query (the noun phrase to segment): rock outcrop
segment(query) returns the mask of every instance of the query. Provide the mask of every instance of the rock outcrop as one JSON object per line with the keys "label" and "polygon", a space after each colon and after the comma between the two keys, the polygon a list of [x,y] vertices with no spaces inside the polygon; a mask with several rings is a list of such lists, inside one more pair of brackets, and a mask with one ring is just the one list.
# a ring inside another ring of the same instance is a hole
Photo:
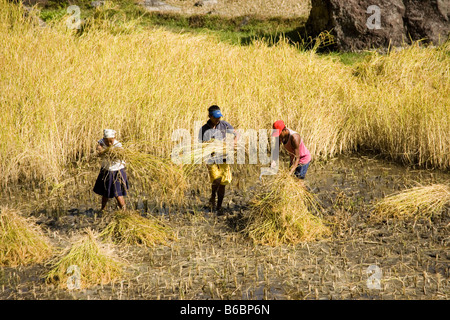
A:
{"label": "rock outcrop", "polygon": [[449,14],[450,0],[432,0],[428,1],[410,0],[312,0],[312,8],[305,28],[308,35],[314,37],[325,31],[330,31],[334,38],[336,50],[351,51],[376,48],[385,48],[391,46],[400,46],[411,41],[422,40],[438,45],[448,39],[450,28]]}
{"label": "rock outcrop", "polygon": [[415,0],[405,0],[406,12],[404,18],[405,25],[407,32],[414,40],[425,39],[435,44],[438,44],[446,40],[450,31],[450,0],[419,1]]}

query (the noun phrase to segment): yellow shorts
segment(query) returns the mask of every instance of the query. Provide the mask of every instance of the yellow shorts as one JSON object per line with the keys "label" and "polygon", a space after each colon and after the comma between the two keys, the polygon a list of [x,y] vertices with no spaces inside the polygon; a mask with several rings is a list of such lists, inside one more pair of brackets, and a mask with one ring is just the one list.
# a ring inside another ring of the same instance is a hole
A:
{"label": "yellow shorts", "polygon": [[232,179],[231,169],[229,165],[229,164],[224,163],[222,164],[215,164],[207,165],[211,183],[220,178],[221,178],[221,180],[220,184],[222,185],[226,185],[231,183]]}

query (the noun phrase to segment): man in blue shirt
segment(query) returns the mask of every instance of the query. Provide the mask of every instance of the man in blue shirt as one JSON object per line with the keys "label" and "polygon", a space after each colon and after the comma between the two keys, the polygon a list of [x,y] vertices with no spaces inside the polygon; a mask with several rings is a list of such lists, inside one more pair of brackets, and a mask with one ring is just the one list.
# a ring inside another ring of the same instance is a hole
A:
{"label": "man in blue shirt", "polygon": [[[207,164],[211,183],[212,183],[212,190],[209,205],[212,211],[216,210],[218,216],[223,215],[222,205],[225,193],[225,186],[231,182],[232,178],[230,166],[226,162],[226,156],[224,155],[223,163],[217,163]],[[232,125],[221,119],[223,116],[220,109],[216,104],[208,108],[208,115],[209,119],[205,125],[201,129],[199,133],[199,142],[207,142],[212,139],[219,140],[225,140],[227,133],[235,135],[235,143],[237,139],[237,135]],[[216,193],[218,197],[216,207],[215,203]]]}

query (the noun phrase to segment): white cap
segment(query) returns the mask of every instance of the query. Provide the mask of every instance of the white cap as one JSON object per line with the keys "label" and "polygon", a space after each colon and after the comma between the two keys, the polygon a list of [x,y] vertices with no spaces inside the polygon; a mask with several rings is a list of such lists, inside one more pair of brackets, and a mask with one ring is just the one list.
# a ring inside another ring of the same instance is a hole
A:
{"label": "white cap", "polygon": [[116,132],[115,130],[111,129],[105,129],[104,132],[104,138],[115,138]]}

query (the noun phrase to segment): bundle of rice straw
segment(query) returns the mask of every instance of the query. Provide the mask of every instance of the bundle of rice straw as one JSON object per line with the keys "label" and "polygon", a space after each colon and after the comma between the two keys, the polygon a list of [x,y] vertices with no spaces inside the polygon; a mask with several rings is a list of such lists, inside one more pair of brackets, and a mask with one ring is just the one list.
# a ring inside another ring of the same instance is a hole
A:
{"label": "bundle of rice straw", "polygon": [[95,285],[111,283],[118,279],[123,273],[123,268],[124,264],[116,259],[108,248],[97,241],[97,237],[90,229],[86,229],[86,234],[76,241],[70,248],[65,250],[61,255],[50,262],[52,266],[46,277],[46,283],[58,283],[61,288],[70,289],[68,290],[86,288]]}
{"label": "bundle of rice straw", "polygon": [[128,145],[123,148],[109,148],[102,154],[101,159],[109,162],[124,161],[126,166],[127,173],[132,177],[131,183],[135,186],[141,185],[142,189],[154,198],[158,199],[161,205],[164,203],[169,206],[172,205],[180,205],[184,203],[185,197],[185,193],[188,187],[186,176],[182,166],[177,165],[168,158],[164,158],[139,151],[134,145]]}
{"label": "bundle of rice straw", "polygon": [[[180,164],[184,164],[185,171],[188,175],[193,173],[196,165],[202,163],[210,163],[220,161],[228,157],[232,158],[234,163],[239,163],[239,158],[244,164],[245,158],[249,153],[245,145],[245,141],[239,139],[235,145],[234,140],[225,141],[213,139],[207,142],[193,144],[188,150],[184,150],[183,148],[175,149],[171,157],[174,158],[174,154],[176,154],[176,159]],[[255,145],[254,154],[257,155],[257,150]]]}
{"label": "bundle of rice straw", "polygon": [[150,216],[146,217],[142,217],[138,212],[118,210],[113,213],[113,219],[101,233],[100,236],[117,244],[136,245],[150,247],[152,247],[158,244],[167,244],[167,241],[174,239],[174,236],[172,230],[154,217]]}
{"label": "bundle of rice straw", "polygon": [[257,195],[251,200],[247,223],[244,232],[256,243],[272,245],[287,244],[295,244],[299,242],[310,241],[320,239],[330,235],[331,231],[316,214],[320,212],[321,208],[314,196],[306,190],[302,182],[298,179],[290,175],[285,171],[281,171],[273,180],[266,184],[263,192]]}
{"label": "bundle of rice straw", "polygon": [[382,220],[393,217],[397,219],[401,219],[414,217],[415,219],[424,218],[429,218],[434,215],[438,215],[442,213],[444,208],[450,204],[450,186],[441,184],[435,184],[427,186],[419,186],[408,189],[396,194],[391,195],[381,200],[375,204],[373,213],[372,214],[372,219],[377,220]]}
{"label": "bundle of rice straw", "polygon": [[18,211],[4,207],[0,207],[0,265],[14,267],[21,265],[26,265],[34,263],[40,263],[51,256],[52,252],[52,247],[38,226],[24,217],[22,217]]}

